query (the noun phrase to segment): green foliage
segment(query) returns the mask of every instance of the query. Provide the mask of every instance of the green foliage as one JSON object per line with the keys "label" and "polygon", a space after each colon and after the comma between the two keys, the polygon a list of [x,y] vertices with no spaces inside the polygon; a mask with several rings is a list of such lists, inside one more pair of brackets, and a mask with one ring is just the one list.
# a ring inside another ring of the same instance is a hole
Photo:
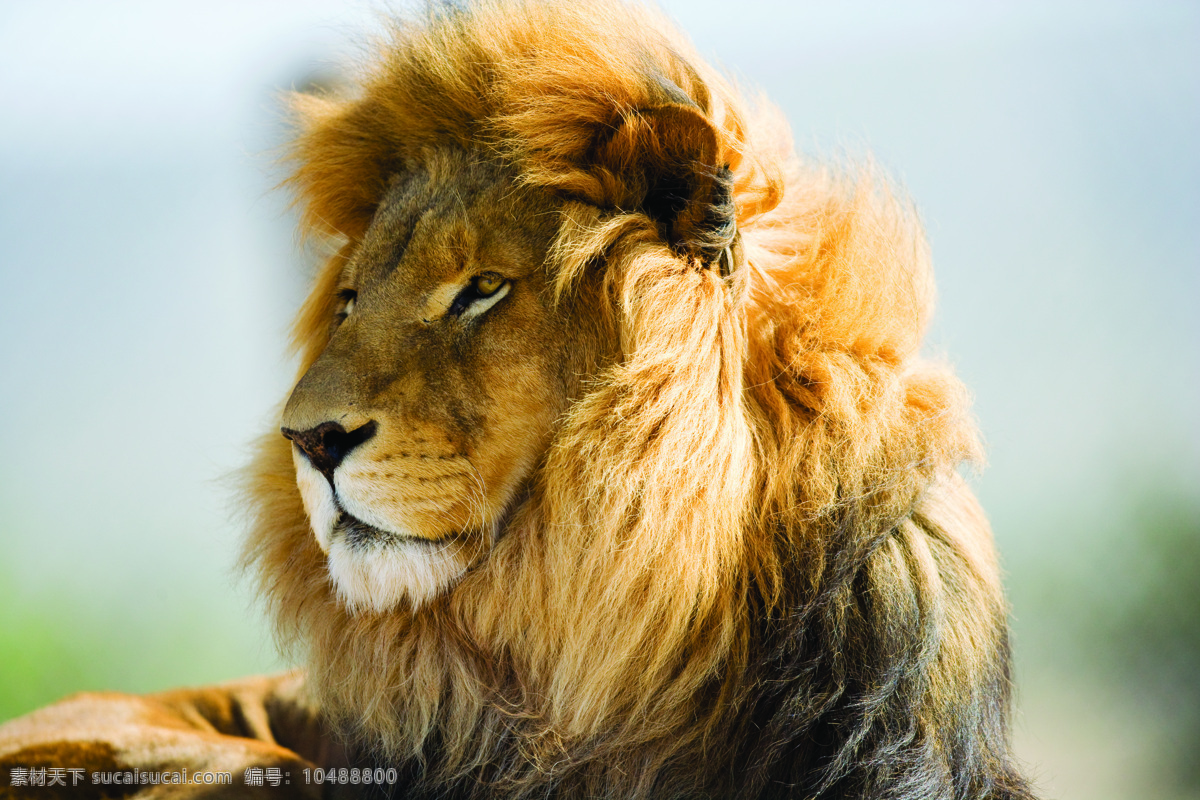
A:
{"label": "green foliage", "polygon": [[[104,687],[119,669],[119,661],[104,643],[99,631],[76,614],[70,614],[68,609],[30,602],[29,598],[14,598],[12,589],[6,589],[0,597],[0,721],[16,716],[76,691]],[[12,581],[4,581],[6,587],[12,586]]]}
{"label": "green foliage", "polygon": [[1139,504],[1128,537],[1122,544],[1118,557],[1108,559],[1103,595],[1092,628],[1096,635],[1092,649],[1115,679],[1157,709],[1174,729],[1173,770],[1186,787],[1200,789],[1200,648],[1200,503],[1189,497],[1151,497]]}
{"label": "green foliage", "polygon": [[212,590],[199,598],[182,587],[177,597],[159,598],[147,592],[142,597],[134,586],[118,604],[92,602],[62,586],[42,591],[19,591],[16,582],[0,574],[0,722],[15,717],[79,691],[107,690],[144,693],[177,686],[211,683],[249,674],[280,669],[269,635],[263,634],[250,607]]}

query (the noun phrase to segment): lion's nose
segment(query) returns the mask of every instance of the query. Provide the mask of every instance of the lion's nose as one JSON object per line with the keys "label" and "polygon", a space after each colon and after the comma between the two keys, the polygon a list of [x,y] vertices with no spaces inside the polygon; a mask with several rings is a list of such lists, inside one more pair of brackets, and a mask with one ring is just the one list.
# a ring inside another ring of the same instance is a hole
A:
{"label": "lion's nose", "polygon": [[305,431],[297,431],[285,427],[281,429],[282,434],[298,446],[315,468],[321,472],[332,482],[334,472],[346,456],[355,448],[370,439],[376,433],[376,422],[370,421],[352,431],[347,432],[342,425],[336,422],[326,422]]}

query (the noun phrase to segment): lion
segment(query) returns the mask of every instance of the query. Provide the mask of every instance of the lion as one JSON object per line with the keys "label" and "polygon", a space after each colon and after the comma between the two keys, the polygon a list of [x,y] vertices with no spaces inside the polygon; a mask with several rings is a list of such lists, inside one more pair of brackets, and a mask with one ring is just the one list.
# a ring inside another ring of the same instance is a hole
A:
{"label": "lion", "polygon": [[[1032,798],[1009,750],[1010,670],[1006,607],[987,521],[957,469],[980,454],[966,392],[948,369],[917,352],[934,302],[928,248],[913,208],[872,168],[814,166],[794,155],[785,121],[763,100],[751,105],[659,13],[618,1],[479,0],[435,6],[420,18],[398,22],[348,93],[294,96],[298,131],[290,155],[303,232],[333,245],[294,327],[302,373],[250,471],[247,496],[253,519],[243,554],[286,646],[304,662],[305,672],[145,697],[81,695],[0,728],[5,766],[90,758],[102,768],[230,767],[244,791],[316,793],[321,769],[337,791],[414,798]],[[286,770],[291,783],[270,789],[260,768]]]}

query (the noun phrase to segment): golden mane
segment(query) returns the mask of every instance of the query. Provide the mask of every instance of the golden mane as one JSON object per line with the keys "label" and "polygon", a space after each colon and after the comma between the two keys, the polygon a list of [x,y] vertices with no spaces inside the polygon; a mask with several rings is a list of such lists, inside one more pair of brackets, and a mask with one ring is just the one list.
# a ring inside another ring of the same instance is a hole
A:
{"label": "golden mane", "polygon": [[[934,298],[927,249],[914,213],[873,170],[825,170],[797,160],[781,117],[762,102],[752,110],[664,19],[647,10],[606,0],[572,3],[490,0],[432,10],[423,20],[398,23],[351,97],[294,97],[300,128],[292,154],[304,230],[345,243],[320,274],[294,332],[306,368],[326,345],[337,273],[372,219],[388,181],[448,141],[484,154],[564,201],[560,231],[548,266],[560,297],[572,297],[584,276],[601,271],[604,292],[593,313],[619,337],[621,357],[572,405],[506,531],[482,564],[418,612],[351,613],[338,601],[301,506],[288,442],[275,434],[262,440],[249,488],[255,516],[245,555],[285,642],[299,649],[326,714],[367,752],[406,766],[429,796],[669,797],[718,796],[1025,797],[1027,791],[1008,758],[1006,613],[985,521],[954,470],[978,451],[964,390],[948,370],[916,355]],[[680,169],[694,171],[676,239],[636,203],[654,177]],[[700,226],[697,219],[729,199],[734,226]],[[699,136],[680,135],[671,115],[695,116],[705,123]],[[728,279],[707,265],[729,249],[736,267]]]}

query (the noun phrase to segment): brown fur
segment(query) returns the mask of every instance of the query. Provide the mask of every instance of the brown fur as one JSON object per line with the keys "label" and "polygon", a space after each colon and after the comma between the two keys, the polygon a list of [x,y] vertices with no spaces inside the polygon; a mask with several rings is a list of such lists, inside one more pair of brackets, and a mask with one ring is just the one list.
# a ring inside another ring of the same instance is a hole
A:
{"label": "brown fur", "polygon": [[[319,797],[319,788],[303,783],[302,772],[319,764],[338,767],[347,763],[342,752],[326,741],[302,695],[302,678],[296,674],[265,678],[251,678],[198,689],[181,689],[144,696],[131,696],[111,692],[81,693],[0,726],[0,797],[131,798],[163,797],[194,798],[228,797],[296,799]],[[65,776],[57,784],[12,786],[12,770],[82,770],[83,775]],[[249,786],[243,781],[247,767],[275,768],[294,776],[288,786]],[[229,773],[229,782],[218,785],[219,777],[207,773]]]}
{"label": "brown fur", "polygon": [[[784,122],[765,102],[753,109],[653,12],[605,0],[578,4],[489,0],[397,25],[350,97],[296,97],[295,177],[305,230],[339,242],[298,321],[295,335],[305,369],[342,376],[307,380],[289,410],[310,423],[360,397],[355,425],[377,417],[396,431],[414,418],[486,476],[479,505],[422,524],[420,536],[467,540],[469,569],[454,586],[418,609],[362,610],[340,601],[297,494],[290,444],[275,434],[263,440],[249,491],[257,514],[246,554],[285,641],[301,648],[313,687],[333,723],[376,759],[408,766],[408,796],[715,797],[1025,797],[1028,793],[1008,758],[1006,613],[986,522],[954,469],[978,453],[964,391],[949,371],[916,355],[934,297],[926,247],[914,213],[872,169],[822,169],[795,158]],[[486,323],[503,348],[464,350],[450,337],[424,357],[406,355],[424,331],[411,309],[431,292],[424,265],[487,258],[502,244],[474,242],[457,255],[430,243],[480,235],[511,218],[529,263],[513,301]],[[338,291],[347,279],[381,281],[400,222],[383,223],[386,197],[415,212],[420,191],[441,203],[475,176],[458,221],[412,237],[428,257],[399,256],[402,285],[375,327],[337,332]],[[370,458],[395,456],[402,441],[381,433]],[[515,444],[503,422],[524,419],[534,432]],[[518,391],[506,385],[505,370],[534,365]],[[395,372],[367,389],[344,376]],[[477,425],[444,411],[467,407]]]}

